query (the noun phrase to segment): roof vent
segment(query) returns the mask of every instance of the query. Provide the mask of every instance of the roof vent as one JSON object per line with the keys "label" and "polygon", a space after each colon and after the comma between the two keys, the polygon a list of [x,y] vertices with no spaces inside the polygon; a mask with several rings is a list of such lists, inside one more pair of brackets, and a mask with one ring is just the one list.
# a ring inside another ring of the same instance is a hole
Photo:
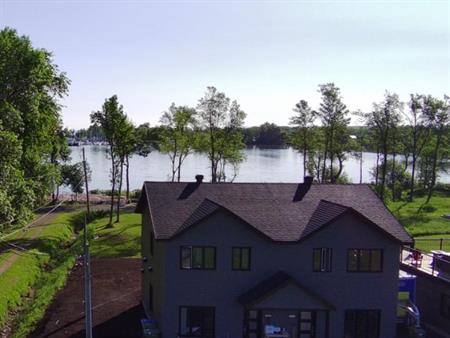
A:
{"label": "roof vent", "polygon": [[204,176],[202,175],[196,175],[195,178],[197,183],[202,183],[203,181]]}
{"label": "roof vent", "polygon": [[307,193],[309,190],[313,182],[313,177],[311,176],[305,176],[304,178],[304,182],[299,184],[298,183],[297,189],[293,198],[293,200],[294,202],[301,201]]}

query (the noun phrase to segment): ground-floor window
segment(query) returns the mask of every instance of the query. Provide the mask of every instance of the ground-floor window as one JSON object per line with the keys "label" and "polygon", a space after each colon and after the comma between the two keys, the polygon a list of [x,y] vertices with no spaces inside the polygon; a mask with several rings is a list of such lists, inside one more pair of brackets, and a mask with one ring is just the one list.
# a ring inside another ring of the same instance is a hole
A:
{"label": "ground-floor window", "polygon": [[344,337],[347,338],[379,338],[380,316],[380,310],[348,310],[345,312]]}
{"label": "ground-floor window", "polygon": [[214,337],[215,331],[215,311],[214,307],[193,307],[183,306],[179,308],[179,333],[180,337]]}

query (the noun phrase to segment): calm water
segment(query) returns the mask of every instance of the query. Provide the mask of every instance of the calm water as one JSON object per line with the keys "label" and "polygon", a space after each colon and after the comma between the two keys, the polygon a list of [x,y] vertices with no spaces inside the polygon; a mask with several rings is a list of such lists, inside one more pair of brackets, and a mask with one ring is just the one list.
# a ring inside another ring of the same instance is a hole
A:
{"label": "calm water", "polygon": [[[240,167],[236,182],[299,182],[303,180],[302,156],[293,149],[266,149],[252,148],[245,150],[245,160]],[[170,177],[170,162],[167,155],[154,151],[147,157],[133,156],[130,160],[130,189],[140,189],[144,181],[168,181]],[[107,156],[106,147],[100,146],[85,146],[86,156],[92,171],[92,179],[90,183],[90,189],[110,189],[109,177],[110,171],[110,161]],[[202,154],[193,154],[186,159],[182,168],[182,181],[193,181],[196,174],[204,174],[206,180],[210,180],[208,159]],[[352,182],[359,183],[359,160],[350,157],[344,164],[344,171]],[[363,153],[363,182],[370,182],[370,170],[375,166],[376,158],[376,153]],[[71,147],[73,163],[82,160],[82,147]],[[450,175],[442,174],[439,181],[450,183]],[[231,168],[228,174],[232,173]]]}

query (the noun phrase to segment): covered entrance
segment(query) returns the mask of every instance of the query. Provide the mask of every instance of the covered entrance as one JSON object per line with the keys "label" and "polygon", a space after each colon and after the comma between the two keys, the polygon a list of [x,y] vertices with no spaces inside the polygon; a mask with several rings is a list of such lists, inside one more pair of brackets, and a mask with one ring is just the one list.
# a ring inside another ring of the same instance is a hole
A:
{"label": "covered entrance", "polygon": [[317,295],[302,286],[291,277],[283,272],[279,272],[260,283],[239,297],[239,300],[244,307],[244,338],[329,338],[329,312],[333,310],[333,306]]}
{"label": "covered entrance", "polygon": [[246,317],[246,322],[247,333],[246,338],[324,338],[328,337],[327,331],[328,321],[328,311],[318,310],[289,310],[267,309],[265,310],[247,310]]}

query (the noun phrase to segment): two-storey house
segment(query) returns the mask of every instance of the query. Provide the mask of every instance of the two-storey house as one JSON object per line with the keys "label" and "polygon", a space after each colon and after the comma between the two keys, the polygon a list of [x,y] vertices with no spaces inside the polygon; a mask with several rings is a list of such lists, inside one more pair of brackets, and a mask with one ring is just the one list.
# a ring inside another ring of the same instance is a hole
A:
{"label": "two-storey house", "polygon": [[145,182],[137,209],[142,215],[143,303],[149,316],[159,322],[163,338],[188,337],[245,338],[286,337],[305,338],[394,338],[396,334],[396,312],[400,249],[402,244],[411,244],[411,238],[385,206],[367,185],[314,185],[308,176],[302,184],[254,183],[213,184],[202,182],[202,176],[198,175],[194,183]]}

